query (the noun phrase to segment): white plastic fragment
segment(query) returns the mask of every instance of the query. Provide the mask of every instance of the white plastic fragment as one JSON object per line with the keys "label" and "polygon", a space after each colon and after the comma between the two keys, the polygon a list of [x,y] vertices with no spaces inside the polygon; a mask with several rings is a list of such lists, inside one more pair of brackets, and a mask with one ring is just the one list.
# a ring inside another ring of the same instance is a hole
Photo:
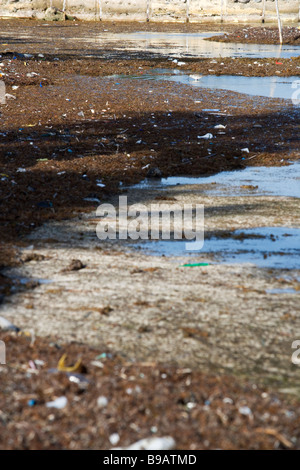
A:
{"label": "white plastic fragment", "polygon": [[249,148],[245,148],[241,149],[241,151],[246,153],[250,153]]}
{"label": "white plastic fragment", "polygon": [[53,401],[49,402],[46,403],[46,407],[51,408],[62,409],[66,406],[68,401],[66,397],[65,396],[61,396]]}
{"label": "white plastic fragment", "polygon": [[233,400],[231,398],[227,397],[226,396],[223,400],[224,403],[229,404],[233,404]]}
{"label": "white plastic fragment", "polygon": [[1,316],[0,317],[0,329],[5,330],[3,331],[9,330],[16,331],[16,332],[20,331],[20,329],[5,318]]}
{"label": "white plastic fragment", "polygon": [[113,434],[109,436],[109,440],[112,445],[116,445],[119,442],[120,438],[119,434],[117,433],[113,433]]}
{"label": "white plastic fragment", "polygon": [[252,412],[250,408],[246,406],[241,406],[239,409],[239,413],[245,416],[252,416]]}
{"label": "white plastic fragment", "polygon": [[208,133],[202,136],[197,136],[198,139],[207,139],[205,140],[213,139],[213,135],[210,133]]}
{"label": "white plastic fragment", "polygon": [[226,126],[220,124],[213,127],[216,129],[226,129]]}
{"label": "white plastic fragment", "polygon": [[98,396],[97,402],[97,406],[100,408],[105,408],[108,404],[108,399],[104,396],[100,396],[99,398]]}
{"label": "white plastic fragment", "polygon": [[83,200],[89,202],[93,202],[100,203],[100,199],[92,197],[86,197],[88,198],[83,198]]}
{"label": "white plastic fragment", "polygon": [[166,437],[151,437],[143,439],[140,440],[134,443],[127,447],[123,448],[117,448],[111,450],[169,450],[174,449],[176,444],[174,439],[173,438],[169,436],[164,436]]}

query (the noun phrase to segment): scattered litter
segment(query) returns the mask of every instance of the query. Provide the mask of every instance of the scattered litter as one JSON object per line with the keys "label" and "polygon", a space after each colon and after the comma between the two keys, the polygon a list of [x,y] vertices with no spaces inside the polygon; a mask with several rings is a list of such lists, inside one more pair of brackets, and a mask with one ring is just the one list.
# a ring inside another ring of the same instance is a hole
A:
{"label": "scattered litter", "polygon": [[239,413],[245,416],[253,417],[252,416],[252,412],[250,408],[246,406],[242,406],[240,407],[239,408]]}
{"label": "scattered litter", "polygon": [[227,397],[226,396],[223,400],[224,403],[227,404],[233,404],[233,400],[231,398]]}
{"label": "scattered litter", "polygon": [[182,265],[179,267],[197,267],[210,266],[210,264],[208,263],[189,263],[187,264]]}
{"label": "scattered litter", "polygon": [[165,437],[151,437],[143,439],[140,440],[134,443],[127,447],[121,448],[117,448],[111,450],[160,450],[158,451],[169,450],[174,449],[176,444],[174,439],[171,437],[167,436]]}
{"label": "scattered litter", "polygon": [[29,407],[32,407],[37,404],[37,400],[33,399],[29,399],[27,403]]}
{"label": "scattered litter", "polygon": [[46,403],[46,407],[51,408],[62,409],[66,406],[68,401],[66,397],[65,396],[61,396],[53,401],[49,402]]}
{"label": "scattered litter", "polygon": [[105,408],[108,404],[108,399],[104,396],[99,396],[97,400],[97,404],[98,408]]}
{"label": "scattered litter", "polygon": [[100,199],[96,198],[93,198],[89,197],[87,198],[83,198],[83,200],[87,202],[91,202],[100,203]]}
{"label": "scattered litter", "polygon": [[91,362],[90,364],[96,367],[100,368],[104,368],[104,364],[100,361],[98,361],[94,360],[96,361],[91,361]]}
{"label": "scattered litter", "polygon": [[116,445],[119,442],[120,438],[119,434],[118,433],[114,433],[109,436],[109,440],[112,445]]}
{"label": "scattered litter", "polygon": [[0,317],[0,329],[5,330],[3,331],[11,330],[17,332],[21,331],[20,330],[20,328],[19,328],[13,324],[8,320],[5,318],[1,316]]}
{"label": "scattered litter", "polygon": [[66,354],[63,354],[58,363],[57,368],[58,371],[71,372],[81,372],[83,368],[82,360],[80,359],[79,358],[73,366],[66,366],[66,362],[67,356]]}
{"label": "scattered litter", "polygon": [[213,139],[213,134],[209,133],[206,134],[202,136],[197,136],[198,139],[204,139],[208,140]]}
{"label": "scattered litter", "polygon": [[245,148],[241,149],[241,151],[246,153],[250,153],[249,148]]}
{"label": "scattered litter", "polygon": [[67,373],[70,382],[75,383],[82,389],[87,388],[88,384],[90,383],[82,374],[72,373]]}
{"label": "scattered litter", "polygon": [[96,357],[96,360],[107,358],[111,357],[111,355],[106,353],[102,353]]}
{"label": "scattered litter", "polygon": [[7,94],[6,92],[5,97],[9,99],[14,99],[15,101],[16,98],[17,97],[8,93]]}

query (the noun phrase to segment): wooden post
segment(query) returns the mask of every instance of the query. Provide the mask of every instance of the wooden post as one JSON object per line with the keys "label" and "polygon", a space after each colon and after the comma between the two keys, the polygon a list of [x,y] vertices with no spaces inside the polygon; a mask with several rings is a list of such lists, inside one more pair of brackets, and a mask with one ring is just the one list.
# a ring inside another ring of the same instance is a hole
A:
{"label": "wooden post", "polygon": [[282,27],[282,25],[280,15],[278,3],[278,0],[275,0],[276,9],[278,21],[279,35],[280,43],[282,46],[283,42]]}
{"label": "wooden post", "polygon": [[227,0],[221,0],[221,22],[225,21],[224,20],[225,15],[227,15]]}
{"label": "wooden post", "polygon": [[266,7],[266,0],[263,0],[263,2],[262,9],[263,7],[262,14],[262,23],[265,23],[265,19]]}
{"label": "wooden post", "polygon": [[148,22],[150,21],[151,13],[151,0],[147,0],[147,16],[146,21]]}
{"label": "wooden post", "polygon": [[189,23],[189,18],[190,14],[189,12],[190,4],[190,0],[187,0],[187,5],[186,18],[186,22]]}

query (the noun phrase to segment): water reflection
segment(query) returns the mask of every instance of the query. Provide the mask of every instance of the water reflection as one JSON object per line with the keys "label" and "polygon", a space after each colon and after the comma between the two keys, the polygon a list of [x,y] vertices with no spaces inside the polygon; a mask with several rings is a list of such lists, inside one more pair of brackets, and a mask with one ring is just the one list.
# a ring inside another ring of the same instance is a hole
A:
{"label": "water reflection", "polygon": [[201,57],[205,58],[228,57],[270,58],[273,57],[280,58],[288,58],[299,55],[299,46],[289,45],[282,46],[278,45],[237,44],[206,41],[204,39],[210,37],[223,34],[223,32],[185,33],[139,32],[133,33],[102,33],[92,38],[85,38],[86,42],[98,43],[103,48],[112,48],[116,50],[149,52],[179,57]]}

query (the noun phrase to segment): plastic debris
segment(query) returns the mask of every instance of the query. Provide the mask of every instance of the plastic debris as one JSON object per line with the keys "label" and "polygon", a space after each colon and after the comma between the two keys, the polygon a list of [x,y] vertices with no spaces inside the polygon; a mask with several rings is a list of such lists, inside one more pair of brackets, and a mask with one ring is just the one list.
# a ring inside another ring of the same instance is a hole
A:
{"label": "plastic debris", "polygon": [[105,408],[108,404],[108,399],[104,396],[99,396],[97,400],[97,404],[98,408]]}
{"label": "plastic debris", "polygon": [[30,399],[32,400],[28,400],[27,405],[28,403],[28,406],[32,407],[37,404],[37,401],[34,399]]}
{"label": "plastic debris", "polygon": [[241,151],[246,153],[250,153],[249,148],[245,148],[241,149]]}
{"label": "plastic debris", "polygon": [[84,201],[89,202],[100,203],[100,199],[96,198],[86,197],[88,198],[83,198]]}
{"label": "plastic debris", "polygon": [[5,318],[1,316],[0,317],[0,329],[1,329],[5,331],[11,330],[17,332],[21,331],[20,330],[20,328],[19,328],[13,324],[8,320]]}
{"label": "plastic debris", "polygon": [[224,403],[227,404],[233,404],[233,400],[231,398],[227,397],[226,396],[223,400]]}
{"label": "plastic debris", "polygon": [[111,355],[106,353],[102,353],[96,357],[96,360],[107,358],[110,358],[111,356]]}
{"label": "plastic debris", "polygon": [[6,93],[5,96],[6,98],[11,99],[16,99],[16,97],[15,96],[8,93]]}
{"label": "plastic debris", "polygon": [[209,133],[206,134],[202,136],[197,136],[198,139],[207,139],[205,140],[213,139],[213,134]]}
{"label": "plastic debris", "polygon": [[245,416],[252,416],[252,412],[250,408],[246,406],[243,406],[239,407],[239,413]]}
{"label": "plastic debris", "polygon": [[69,378],[69,381],[76,384],[82,389],[84,389],[88,387],[89,383],[90,383],[88,379],[85,378],[82,374],[74,373],[67,372],[66,374]]}
{"label": "plastic debris", "polygon": [[81,359],[77,360],[75,364],[72,366],[66,366],[66,362],[67,356],[68,355],[64,354],[63,355],[60,359],[57,366],[57,370],[67,372],[81,372],[83,368],[82,360]]}
{"label": "plastic debris", "polygon": [[117,433],[113,433],[113,434],[109,436],[109,440],[112,445],[116,445],[119,442],[120,438],[119,434]]}
{"label": "plastic debris", "polygon": [[66,406],[68,401],[66,397],[65,396],[61,396],[53,401],[49,402],[46,403],[46,407],[51,408],[62,409]]}
{"label": "plastic debris", "polygon": [[179,267],[197,267],[210,266],[210,264],[208,263],[189,263],[187,264],[182,265]]}
{"label": "plastic debris", "polygon": [[127,447],[121,448],[121,447],[113,449],[111,450],[169,450],[174,449],[176,444],[175,440],[171,437],[169,436],[165,436],[167,437],[153,437],[142,439],[134,443]]}

